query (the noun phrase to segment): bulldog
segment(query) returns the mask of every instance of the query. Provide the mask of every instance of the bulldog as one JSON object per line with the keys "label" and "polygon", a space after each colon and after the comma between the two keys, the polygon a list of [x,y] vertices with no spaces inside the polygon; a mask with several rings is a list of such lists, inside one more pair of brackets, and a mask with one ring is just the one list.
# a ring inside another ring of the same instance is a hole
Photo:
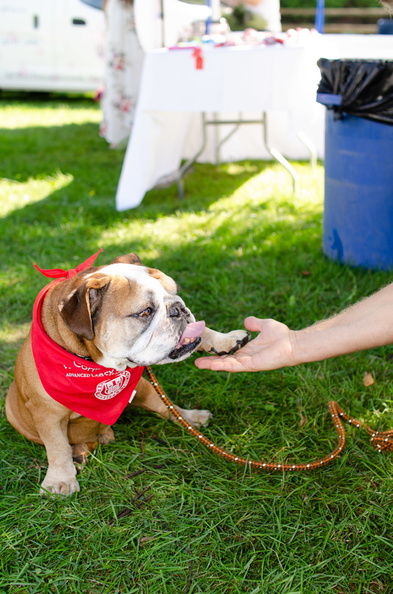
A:
{"label": "bulldog", "polygon": [[[15,378],[10,387],[6,399],[6,416],[11,425],[25,437],[46,447],[48,469],[40,488],[41,493],[69,495],[79,490],[73,458],[81,460],[100,443],[105,445],[114,439],[112,426],[127,406],[139,407],[171,419],[171,414],[151,384],[142,377],[144,366],[180,362],[197,350],[222,354],[232,353],[248,342],[248,334],[241,330],[223,334],[207,328],[202,320],[197,322],[178,294],[175,281],[159,270],[143,266],[136,254],[121,256],[108,265],[96,267],[92,265],[100,251],[73,270],[42,270],[35,265],[40,272],[55,279],[40,292],[34,304],[32,325],[28,336],[20,349],[15,366]],[[205,426],[212,415],[208,410],[186,410],[176,407],[184,419],[194,426]]]}

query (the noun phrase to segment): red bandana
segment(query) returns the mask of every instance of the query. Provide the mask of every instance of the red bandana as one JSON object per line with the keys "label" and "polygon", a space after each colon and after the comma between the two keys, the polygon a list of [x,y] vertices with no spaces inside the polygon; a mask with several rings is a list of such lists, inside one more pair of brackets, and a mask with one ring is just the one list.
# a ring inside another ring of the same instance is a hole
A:
{"label": "red bandana", "polygon": [[[36,299],[33,310],[33,319],[31,331],[32,348],[33,354],[40,379],[44,388],[51,397],[71,410],[86,417],[108,425],[114,424],[135,394],[135,387],[140,380],[144,367],[128,368],[122,371],[104,367],[92,361],[86,360],[65,350],[52,340],[45,332],[41,318],[41,312],[43,300],[49,288],[54,283],[50,283],[41,290]],[[61,282],[61,278],[70,278],[91,265],[102,250],[73,270],[65,271],[61,269],[43,270],[35,265],[36,269],[46,276],[58,279],[53,282]]]}

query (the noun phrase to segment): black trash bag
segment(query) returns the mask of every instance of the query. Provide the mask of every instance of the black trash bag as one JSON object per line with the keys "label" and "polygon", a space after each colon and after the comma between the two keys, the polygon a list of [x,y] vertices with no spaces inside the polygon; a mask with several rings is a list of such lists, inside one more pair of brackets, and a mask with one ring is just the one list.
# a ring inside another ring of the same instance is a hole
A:
{"label": "black trash bag", "polygon": [[381,60],[331,60],[322,58],[317,62],[321,72],[321,78],[317,92],[317,101],[334,110],[336,119],[341,118],[344,112],[353,115],[383,123],[393,125],[393,62]]}

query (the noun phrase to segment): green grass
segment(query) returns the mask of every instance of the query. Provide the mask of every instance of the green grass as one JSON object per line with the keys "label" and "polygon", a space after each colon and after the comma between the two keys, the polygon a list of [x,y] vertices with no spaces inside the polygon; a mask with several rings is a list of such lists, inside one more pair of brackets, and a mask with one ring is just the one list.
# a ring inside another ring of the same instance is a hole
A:
{"label": "green grass", "polygon": [[[70,498],[44,499],[37,494],[46,469],[45,449],[22,438],[4,420],[4,396],[12,379],[15,357],[28,328],[33,300],[46,280],[33,269],[33,260],[43,267],[73,267],[103,246],[99,264],[122,254],[135,250],[146,264],[160,268],[177,280],[183,297],[198,318],[221,331],[242,327],[244,316],[275,317],[297,329],[327,316],[390,282],[392,275],[349,268],[327,260],[321,252],[323,191],[323,167],[313,173],[305,162],[295,164],[301,180],[297,197],[291,196],[289,175],[278,165],[267,161],[217,165],[197,164],[186,180],[186,200],[179,201],[175,187],[150,191],[139,209],[116,213],[114,198],[124,153],[110,150],[98,136],[99,108],[88,101],[65,99],[35,101],[30,98],[1,100],[0,159],[0,302],[1,477],[0,524],[0,594],[323,594],[393,593],[393,484],[391,455],[377,454],[364,435],[349,427],[347,447],[343,456],[330,467],[310,474],[259,474],[244,470],[213,455],[177,426],[145,412],[128,413],[115,425],[116,442],[99,448],[79,474],[81,492]],[[327,400],[336,399],[348,412],[381,429],[393,426],[392,347],[387,347],[315,364],[266,373],[232,375],[197,370],[192,360],[154,369],[169,395],[181,406],[210,408],[215,418],[204,433],[219,445],[243,456],[304,462],[323,456],[335,446],[335,434],[327,414]],[[375,378],[375,384],[365,389],[361,379],[368,370]],[[134,498],[145,489],[144,499]]]}

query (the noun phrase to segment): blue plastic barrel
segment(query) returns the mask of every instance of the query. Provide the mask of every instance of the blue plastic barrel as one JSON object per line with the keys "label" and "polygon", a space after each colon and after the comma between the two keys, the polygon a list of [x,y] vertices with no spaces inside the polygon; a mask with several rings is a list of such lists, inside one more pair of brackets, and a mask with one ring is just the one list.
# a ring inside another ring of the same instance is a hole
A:
{"label": "blue plastic barrel", "polygon": [[326,111],[325,148],[325,191],[323,241],[323,251],[329,257],[340,262],[369,269],[388,270],[393,268],[393,126],[350,115],[343,114],[343,119],[334,119],[334,113],[330,109]]}

